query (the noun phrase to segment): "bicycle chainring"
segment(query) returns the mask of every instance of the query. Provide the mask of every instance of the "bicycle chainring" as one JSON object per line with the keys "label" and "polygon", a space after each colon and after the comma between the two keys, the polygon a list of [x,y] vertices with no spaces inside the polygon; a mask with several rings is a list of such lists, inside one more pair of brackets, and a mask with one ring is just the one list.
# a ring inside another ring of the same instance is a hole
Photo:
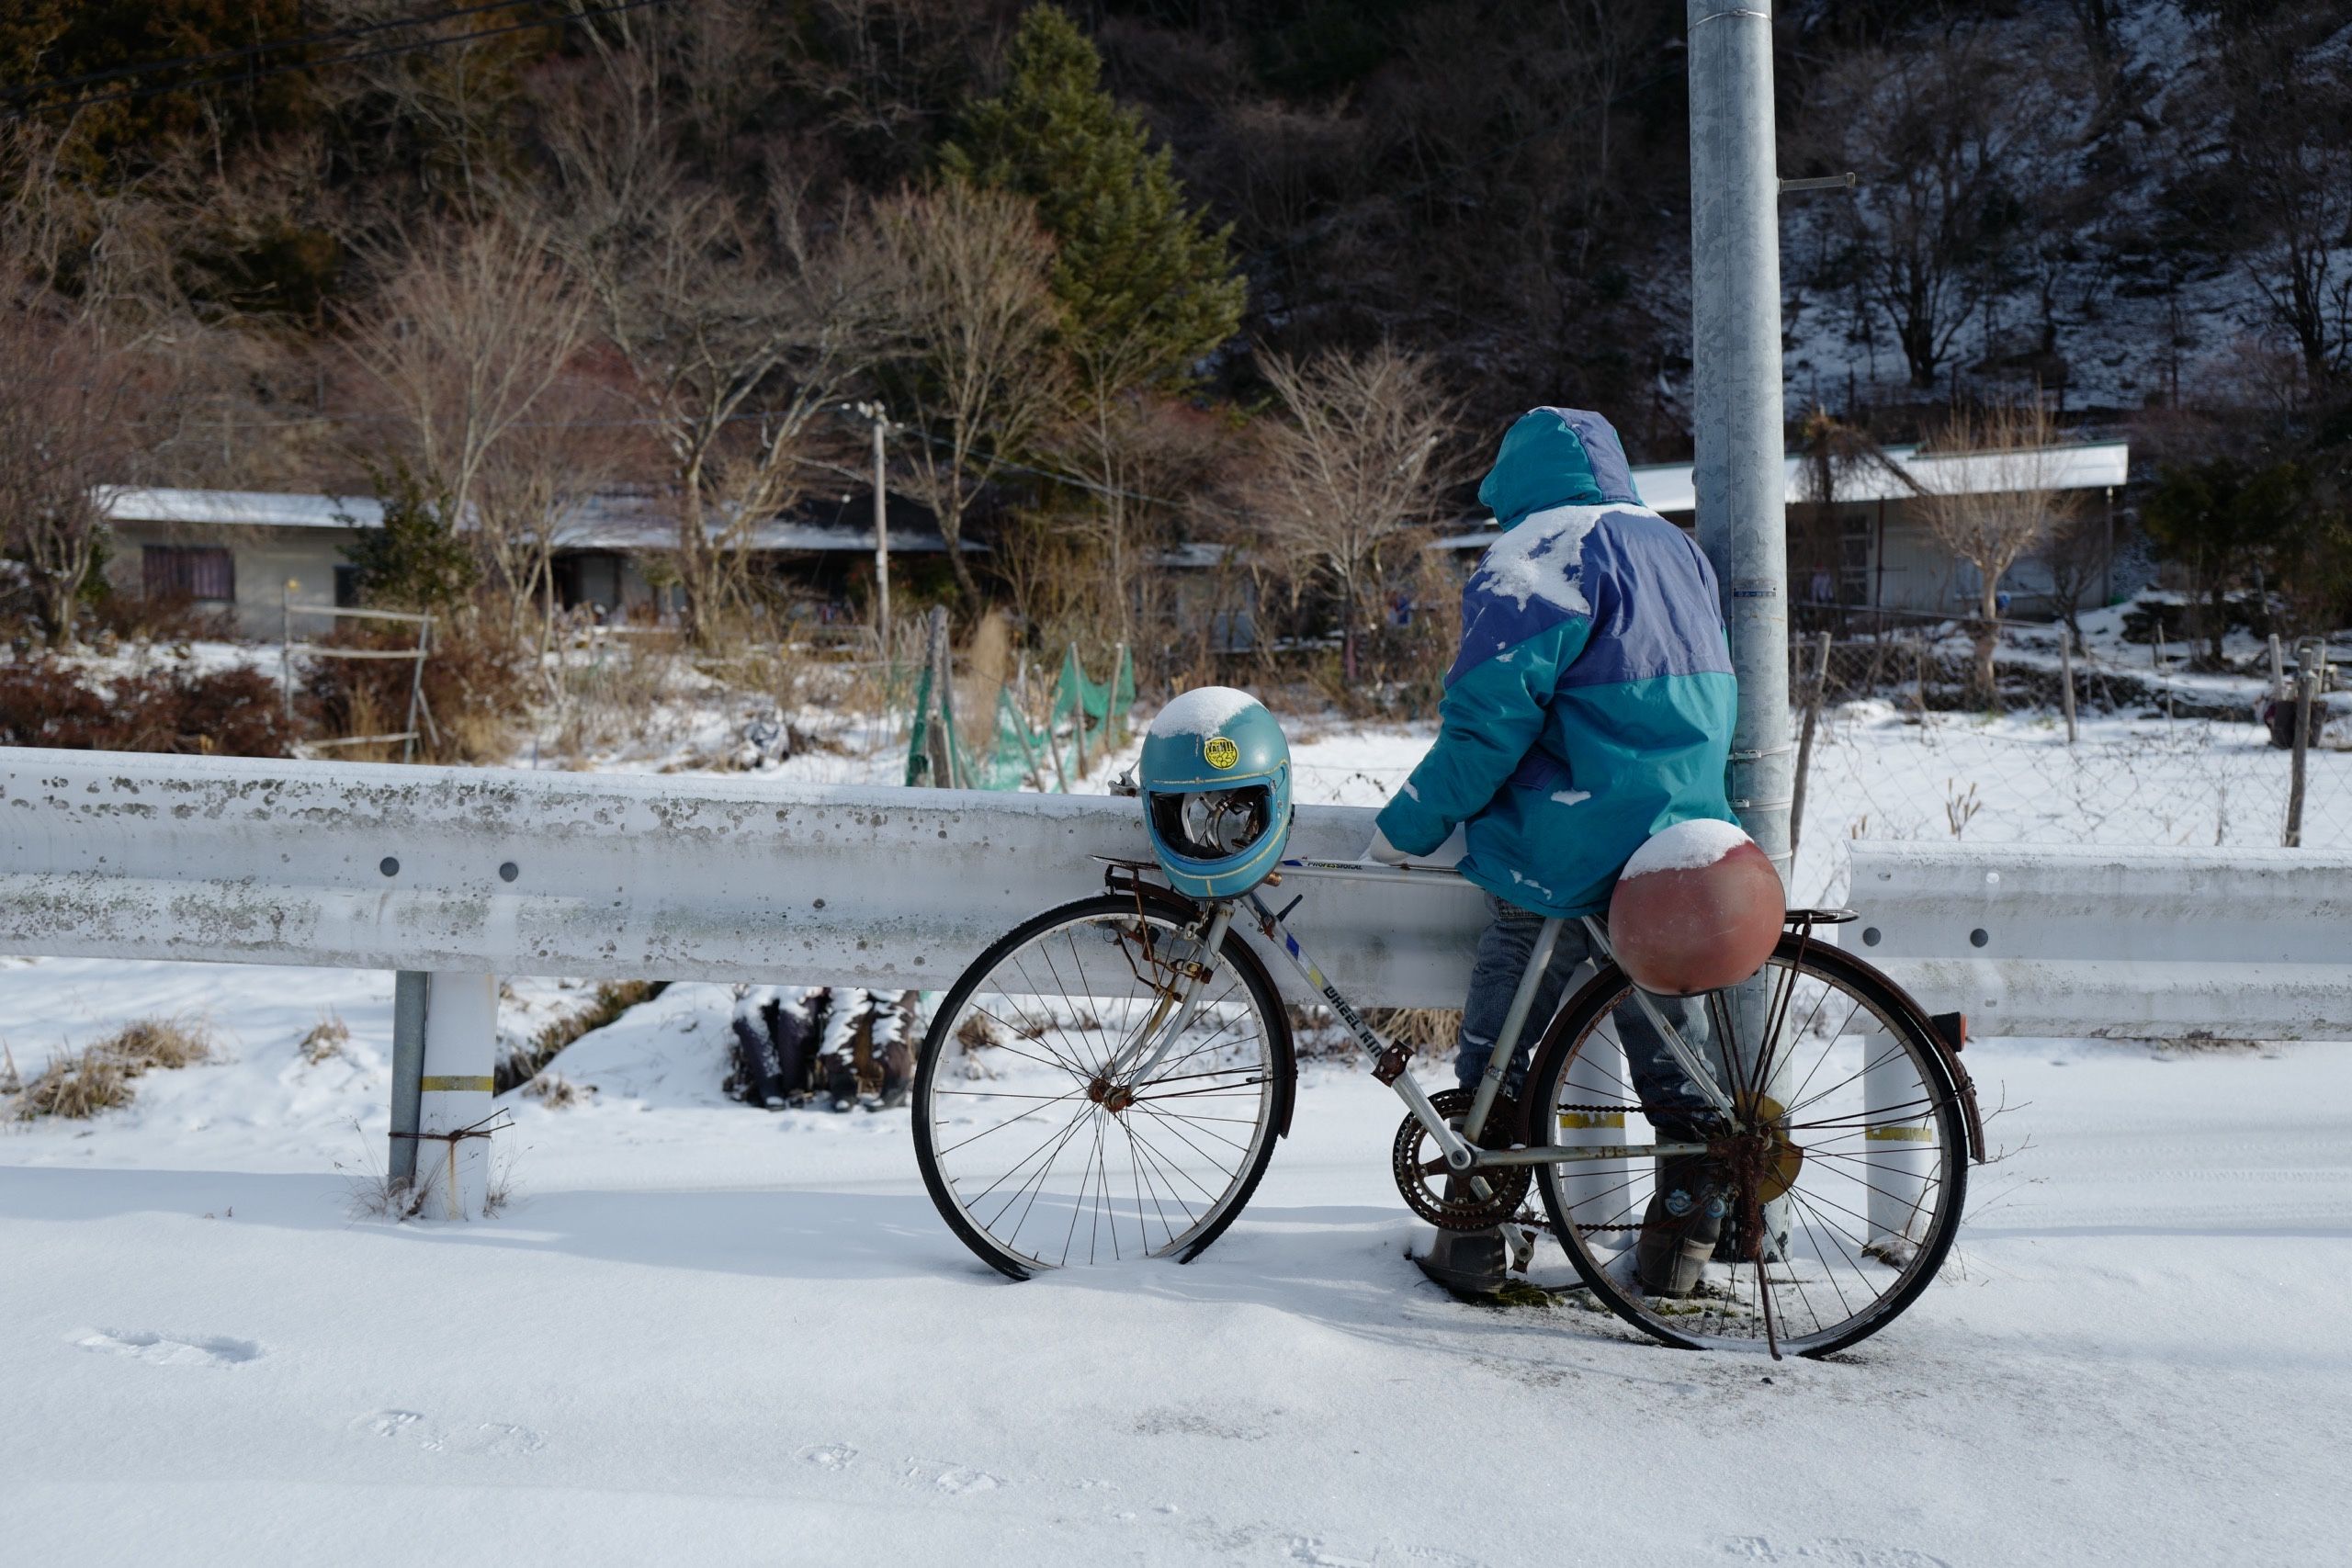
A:
{"label": "bicycle chainring", "polygon": [[[1473,1195],[1468,1179],[1455,1179],[1447,1168],[1442,1154],[1417,1118],[1408,1114],[1397,1132],[1393,1147],[1392,1169],[1401,1196],[1416,1214],[1442,1230],[1464,1232],[1486,1230],[1511,1222],[1531,1189],[1532,1167],[1523,1166],[1487,1168],[1476,1173],[1489,1190],[1484,1200]],[[1432,1108],[1458,1133],[1476,1098],[1471,1089],[1457,1088],[1431,1096]],[[1487,1116],[1487,1142],[1517,1125],[1517,1107],[1510,1097],[1498,1094]]]}

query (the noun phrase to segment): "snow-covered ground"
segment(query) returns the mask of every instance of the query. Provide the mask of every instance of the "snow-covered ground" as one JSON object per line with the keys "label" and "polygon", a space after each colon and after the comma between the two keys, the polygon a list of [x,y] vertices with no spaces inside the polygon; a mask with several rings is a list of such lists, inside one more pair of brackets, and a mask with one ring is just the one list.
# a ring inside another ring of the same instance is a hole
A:
{"label": "snow-covered ground", "polygon": [[[1335,1064],[1309,1068],[1293,1134],[1244,1219],[1197,1263],[1090,1270],[1015,1286],[981,1269],[938,1220],[916,1177],[905,1114],[755,1113],[720,1099],[731,991],[683,984],[568,1048],[553,1069],[588,1094],[563,1110],[516,1095],[499,1157],[512,1203],[492,1222],[397,1225],[355,1213],[385,1143],[390,979],[350,971],[0,959],[0,1036],[25,1072],[134,1018],[173,1013],[209,1023],[222,1059],[140,1078],[133,1104],[89,1122],[0,1125],[0,1540],[11,1562],[368,1562],[449,1551],[595,1562],[1085,1561],[1438,1563],[1783,1562],[1877,1565],[2325,1561],[2339,1548],[2352,1366],[2336,1328],[2352,1276],[2352,1053],[2340,1046],[2179,1055],[2125,1045],[1981,1041],[1971,1055],[2007,1158],[1975,1173],[1968,1225],[1944,1278],[1897,1325],[1832,1363],[1781,1363],[1667,1352],[1574,1305],[1498,1310],[1461,1305],[1425,1283],[1403,1255],[1417,1235],[1385,1170],[1394,1098]],[[1797,892],[1833,894],[1847,836],[2273,843],[2287,761],[2251,726],[2099,718],[2072,750],[2050,719],[1910,716],[1884,703],[1833,710],[1818,742]],[[1295,723],[1301,799],[1374,804],[1402,781],[1430,730]],[[840,728],[768,773],[810,783],[895,780],[901,754]],[[2313,756],[2306,841],[2352,842],[2352,754]],[[733,717],[686,716],[663,751],[605,764],[676,767],[727,744]],[[503,1016],[517,1037],[585,1000],[576,987],[518,982]],[[330,1012],[351,1030],[340,1053],[305,1062],[297,1042]]]}
{"label": "snow-covered ground", "polygon": [[[341,973],[261,971],[216,990],[235,1059],[142,1079],[139,1103],[93,1124],[20,1127],[0,1140],[1,1530],[22,1562],[413,1562],[421,1551],[591,1562],[1815,1562],[1853,1564],[2320,1562],[2338,1546],[2352,1368],[2337,1329],[2352,1274],[2352,1061],[2340,1046],[2204,1055],[2013,1041],[1972,1048],[2009,1157],[1976,1174],[1969,1224],[1942,1280],[1899,1325],[1830,1364],[1672,1353],[1574,1306],[1497,1310],[1459,1304],[1423,1281],[1403,1254],[1416,1233],[1384,1170],[1396,1101],[1337,1066],[1311,1070],[1293,1134],[1244,1220],[1195,1265],[1143,1264],[1011,1284],[981,1268],[941,1225],[916,1179],[904,1115],[749,1112],[718,1099],[726,988],[683,985],[572,1048],[562,1066],[594,1099],[561,1111],[516,1101],[509,1210],[492,1223],[400,1226],[355,1217],[345,1174],[380,1148],[389,1020],[380,985]],[[192,999],[185,969],[43,964],[0,971],[12,1038]],[[291,1041],[327,1005],[353,1026],[350,1059],[300,1067]]]}

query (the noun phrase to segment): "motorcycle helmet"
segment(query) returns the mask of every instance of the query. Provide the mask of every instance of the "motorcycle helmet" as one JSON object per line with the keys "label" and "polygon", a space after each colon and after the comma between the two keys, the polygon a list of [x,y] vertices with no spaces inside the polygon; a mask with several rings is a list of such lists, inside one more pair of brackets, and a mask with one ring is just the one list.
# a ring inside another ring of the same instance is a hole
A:
{"label": "motorcycle helmet", "polygon": [[1152,848],[1171,886],[1182,894],[1202,899],[1236,897],[1250,890],[1275,868],[1286,843],[1293,815],[1288,745],[1278,723],[1262,705],[1244,692],[1224,687],[1203,687],[1181,694],[1161,709],[1148,731],[1137,769],[1137,785]]}

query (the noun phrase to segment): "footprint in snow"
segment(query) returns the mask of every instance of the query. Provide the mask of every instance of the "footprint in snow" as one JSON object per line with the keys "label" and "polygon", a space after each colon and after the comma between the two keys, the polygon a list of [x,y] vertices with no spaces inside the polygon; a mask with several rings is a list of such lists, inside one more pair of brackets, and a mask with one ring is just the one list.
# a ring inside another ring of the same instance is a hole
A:
{"label": "footprint in snow", "polygon": [[512,1423],[484,1422],[446,1428],[433,1423],[419,1412],[388,1408],[360,1417],[352,1423],[353,1429],[366,1435],[399,1440],[426,1452],[446,1452],[469,1456],[510,1457],[537,1452],[548,1445],[544,1435],[531,1428]]}
{"label": "footprint in snow", "polygon": [[906,1479],[912,1483],[927,1483],[936,1490],[952,1495],[963,1495],[994,1490],[1005,1483],[1001,1478],[975,1468],[950,1465],[941,1461],[910,1460],[907,1461]]}
{"label": "footprint in snow", "polygon": [[1722,1540],[1721,1551],[1736,1559],[1764,1563],[1796,1563],[1811,1568],[1951,1568],[1945,1560],[1922,1551],[1849,1538],[1819,1538],[1799,1541],[1777,1540],[1763,1537],[1738,1537]]}
{"label": "footprint in snow", "polygon": [[221,1337],[176,1337],[146,1331],[110,1331],[93,1334],[76,1341],[83,1349],[121,1356],[153,1365],[230,1367],[255,1360],[264,1353],[261,1346],[255,1342]]}
{"label": "footprint in snow", "polygon": [[850,1445],[836,1443],[806,1447],[798,1450],[797,1457],[803,1461],[830,1472],[844,1471],[857,1458],[858,1450]]}

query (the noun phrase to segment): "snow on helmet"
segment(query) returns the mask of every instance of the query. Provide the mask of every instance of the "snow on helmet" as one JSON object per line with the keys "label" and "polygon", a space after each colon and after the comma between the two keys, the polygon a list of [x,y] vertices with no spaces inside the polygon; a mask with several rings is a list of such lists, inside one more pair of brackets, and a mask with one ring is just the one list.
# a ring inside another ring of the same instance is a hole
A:
{"label": "snow on helmet", "polygon": [[1161,709],[1147,733],[1136,773],[1152,848],[1170,883],[1180,892],[1195,898],[1227,898],[1246,893],[1273,870],[1283,850],[1292,820],[1290,765],[1286,740],[1275,718],[1251,695],[1229,687],[1202,687],[1182,694]]}
{"label": "snow on helmet", "polygon": [[1613,890],[1608,917],[1610,940],[1617,963],[1636,986],[1657,996],[1687,997],[1736,985],[1757,973],[1770,955],[1785,923],[1783,886],[1770,861],[1739,827],[1715,819],[1696,819],[1670,826],[1652,836],[1628,861]]}

